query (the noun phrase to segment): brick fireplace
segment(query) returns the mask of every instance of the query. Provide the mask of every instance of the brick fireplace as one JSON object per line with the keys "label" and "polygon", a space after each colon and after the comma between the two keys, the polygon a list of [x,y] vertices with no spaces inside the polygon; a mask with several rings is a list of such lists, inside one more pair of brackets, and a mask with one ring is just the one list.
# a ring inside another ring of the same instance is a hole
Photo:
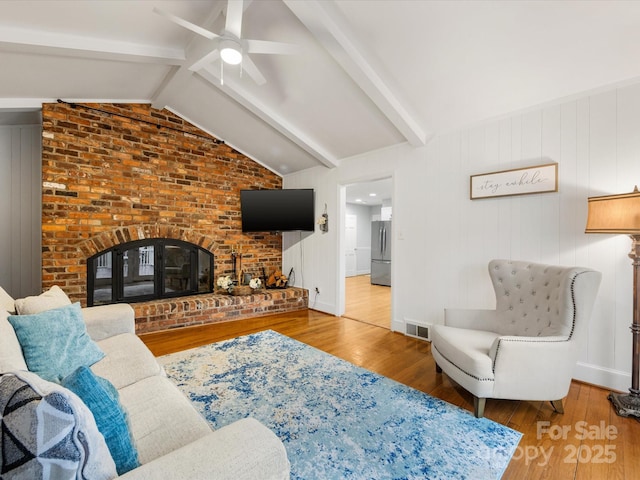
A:
{"label": "brick fireplace", "polygon": [[[216,276],[232,272],[232,249],[241,250],[243,271],[256,275],[282,268],[282,245],[280,236],[273,234],[245,234],[241,232],[239,191],[251,188],[282,188],[282,181],[279,176],[168,111],[160,111],[143,104],[105,104],[77,105],[58,103],[43,105],[43,166],[42,225],[43,287],[58,285],[64,289],[72,300],[86,305],[87,291],[86,258],[117,244],[145,238],[171,238],[191,242],[213,253],[215,258],[214,271]],[[141,333],[173,327],[229,320],[270,313],[307,308],[307,292],[300,289],[288,289],[241,297],[207,294],[134,304],[137,331]]]}

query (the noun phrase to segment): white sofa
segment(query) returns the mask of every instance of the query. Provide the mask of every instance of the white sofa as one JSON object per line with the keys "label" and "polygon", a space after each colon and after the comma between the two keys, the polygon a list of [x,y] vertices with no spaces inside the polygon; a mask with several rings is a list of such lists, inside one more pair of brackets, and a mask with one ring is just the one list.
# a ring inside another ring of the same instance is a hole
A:
{"label": "white sofa", "polygon": [[[289,464],[284,446],[274,433],[254,419],[246,418],[214,431],[189,401],[166,376],[152,354],[135,334],[133,309],[126,303],[81,309],[87,332],[105,354],[104,358],[90,367],[95,374],[108,380],[117,388],[121,404],[128,415],[130,433],[137,451],[140,466],[119,477],[125,479],[154,479],[282,479],[289,478]],[[0,287],[0,373],[19,372],[27,369],[19,341],[8,317],[13,308],[13,300]]]}

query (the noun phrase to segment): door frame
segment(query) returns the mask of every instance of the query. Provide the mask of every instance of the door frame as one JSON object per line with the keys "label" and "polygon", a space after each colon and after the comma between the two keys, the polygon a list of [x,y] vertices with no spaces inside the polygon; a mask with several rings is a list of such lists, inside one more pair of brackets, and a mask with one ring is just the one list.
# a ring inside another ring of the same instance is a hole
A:
{"label": "door frame", "polygon": [[[346,186],[356,183],[367,183],[387,178],[392,179],[392,201],[396,194],[394,173],[390,172],[388,174],[374,175],[363,177],[349,181],[343,181],[338,183],[338,200],[337,204],[338,208],[338,239],[337,252],[340,252],[338,256],[338,263],[336,283],[339,287],[337,290],[337,300],[336,304],[338,317],[344,315],[346,308],[346,261],[344,253],[346,240],[345,238],[346,218]],[[391,307],[390,330],[395,332],[394,325],[394,314],[395,296],[393,287],[395,275],[395,265],[392,261],[391,276],[392,291],[391,298]],[[392,259],[396,257],[395,250],[397,242],[392,242],[392,247],[391,251]],[[392,222],[392,235],[395,239],[395,234],[396,222]]]}

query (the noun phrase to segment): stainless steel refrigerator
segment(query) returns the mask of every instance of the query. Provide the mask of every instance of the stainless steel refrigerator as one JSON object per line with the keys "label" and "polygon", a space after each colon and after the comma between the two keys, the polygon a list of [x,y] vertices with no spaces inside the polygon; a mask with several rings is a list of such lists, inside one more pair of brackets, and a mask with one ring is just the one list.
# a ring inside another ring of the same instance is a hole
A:
{"label": "stainless steel refrigerator", "polygon": [[391,221],[373,221],[371,229],[371,284],[391,286]]}

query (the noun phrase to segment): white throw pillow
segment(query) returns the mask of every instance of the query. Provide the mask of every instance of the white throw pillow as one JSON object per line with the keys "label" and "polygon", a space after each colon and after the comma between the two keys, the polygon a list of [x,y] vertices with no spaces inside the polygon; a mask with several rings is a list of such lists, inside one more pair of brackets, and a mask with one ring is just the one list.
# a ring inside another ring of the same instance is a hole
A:
{"label": "white throw pillow", "polygon": [[15,300],[15,306],[16,310],[19,315],[30,315],[40,313],[44,311],[66,306],[72,303],[70,300],[61,288],[57,286],[52,286],[50,289],[37,296],[31,296],[21,299]]}
{"label": "white throw pillow", "polygon": [[15,313],[15,300],[0,286],[0,308],[1,308],[12,314]]}
{"label": "white throw pillow", "polygon": [[12,326],[8,321],[9,313],[0,309],[0,373],[3,373],[15,370],[28,370],[21,347],[16,335],[15,331]]}

